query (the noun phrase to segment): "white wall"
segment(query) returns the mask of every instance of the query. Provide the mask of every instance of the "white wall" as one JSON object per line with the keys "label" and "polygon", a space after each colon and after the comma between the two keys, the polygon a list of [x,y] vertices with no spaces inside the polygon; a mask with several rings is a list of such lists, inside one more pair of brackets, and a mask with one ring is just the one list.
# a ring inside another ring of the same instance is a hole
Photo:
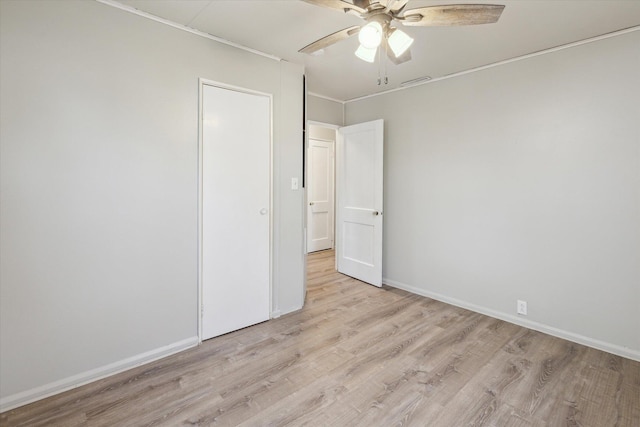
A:
{"label": "white wall", "polygon": [[302,67],[242,51],[96,2],[80,1],[1,1],[0,6],[0,136],[1,193],[0,228],[0,400],[3,409],[119,369],[193,345],[197,334],[197,215],[198,77],[274,94],[274,305],[282,313],[300,308],[303,302],[302,191],[290,191],[290,178],[302,174]]}
{"label": "white wall", "polygon": [[[368,99],[346,103],[346,124],[385,118],[385,158],[384,275],[388,283],[640,360],[640,101],[640,30],[603,40]],[[515,316],[516,298],[528,301],[529,315],[523,318]]]}
{"label": "white wall", "polygon": [[344,106],[342,103],[317,96],[318,95],[308,94],[307,99],[307,119],[313,121],[330,124],[339,125],[343,125]]}
{"label": "white wall", "polygon": [[275,305],[280,315],[302,308],[304,301],[305,260],[306,250],[303,237],[304,207],[304,192],[302,188],[296,191],[291,190],[291,178],[296,177],[302,183],[303,113],[303,71],[300,66],[282,61],[281,66],[282,77],[279,100],[275,108],[275,113],[280,122],[279,130],[276,131],[277,157],[274,161],[274,179],[277,188],[274,201],[275,213],[274,234],[277,246],[274,250],[276,274]]}

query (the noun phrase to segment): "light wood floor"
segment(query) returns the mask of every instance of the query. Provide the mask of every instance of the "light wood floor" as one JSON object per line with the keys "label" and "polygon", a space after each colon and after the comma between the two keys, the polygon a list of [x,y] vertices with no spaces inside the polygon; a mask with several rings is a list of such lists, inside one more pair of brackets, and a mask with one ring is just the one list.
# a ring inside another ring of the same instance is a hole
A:
{"label": "light wood floor", "polygon": [[405,425],[428,426],[640,426],[640,363],[635,362],[409,293],[389,288],[378,289],[337,273],[333,269],[333,252],[327,251],[310,255],[307,301],[304,310],[205,342],[199,347],[0,415],[0,425],[57,426],[235,425],[258,426],[388,426]]}

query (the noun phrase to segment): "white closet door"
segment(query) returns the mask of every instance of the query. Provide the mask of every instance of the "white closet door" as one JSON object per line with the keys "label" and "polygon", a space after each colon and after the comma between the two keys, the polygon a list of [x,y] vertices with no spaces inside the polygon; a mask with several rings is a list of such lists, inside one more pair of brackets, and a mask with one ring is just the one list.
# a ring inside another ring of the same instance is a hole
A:
{"label": "white closet door", "polygon": [[202,339],[210,338],[267,320],[270,313],[270,203],[271,99],[267,96],[205,85],[202,92],[202,265]]}

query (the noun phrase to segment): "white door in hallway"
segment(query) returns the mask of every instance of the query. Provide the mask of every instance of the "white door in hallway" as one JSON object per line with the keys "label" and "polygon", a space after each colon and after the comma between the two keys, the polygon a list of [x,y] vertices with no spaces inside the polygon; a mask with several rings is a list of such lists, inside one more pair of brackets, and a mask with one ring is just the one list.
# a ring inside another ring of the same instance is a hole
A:
{"label": "white door in hallway", "polygon": [[344,127],[338,129],[336,162],[337,166],[336,176],[337,182],[336,190],[337,208],[337,232],[336,255],[338,271],[342,273],[376,286],[382,286],[383,168],[383,119]]}
{"label": "white door in hallway", "polygon": [[311,252],[333,248],[334,240],[334,143],[330,141],[324,141],[310,138],[309,142],[308,165],[308,197],[307,220],[307,252]]}
{"label": "white door in hallway", "polygon": [[271,155],[271,96],[203,84],[202,89],[202,149],[201,153],[202,177],[202,226],[201,230],[202,256],[202,300],[201,339],[207,339],[267,320],[270,315],[270,251]]}

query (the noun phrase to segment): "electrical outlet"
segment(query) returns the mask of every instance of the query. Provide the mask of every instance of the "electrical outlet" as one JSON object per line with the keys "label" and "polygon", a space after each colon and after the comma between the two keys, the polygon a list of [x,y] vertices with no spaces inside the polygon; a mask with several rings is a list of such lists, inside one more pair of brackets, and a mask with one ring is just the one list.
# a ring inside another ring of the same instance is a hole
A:
{"label": "electrical outlet", "polygon": [[517,300],[517,313],[521,315],[527,315],[527,302],[522,300]]}

